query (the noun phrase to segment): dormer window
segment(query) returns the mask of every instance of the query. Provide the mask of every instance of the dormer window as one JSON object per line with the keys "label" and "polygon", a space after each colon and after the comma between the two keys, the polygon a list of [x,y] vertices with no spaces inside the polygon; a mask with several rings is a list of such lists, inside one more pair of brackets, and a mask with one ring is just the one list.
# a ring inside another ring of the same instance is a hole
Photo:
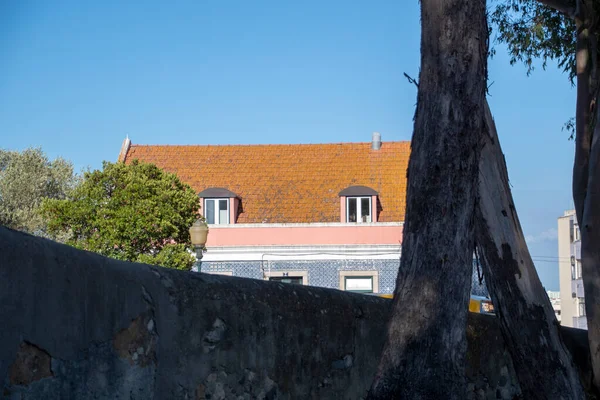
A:
{"label": "dormer window", "polygon": [[374,190],[365,186],[350,186],[339,193],[341,201],[341,222],[346,223],[369,223],[377,221],[376,208],[378,193]]}
{"label": "dormer window", "polygon": [[240,201],[239,197],[235,193],[223,188],[208,188],[198,194],[202,201],[202,208],[201,213],[209,224],[234,224],[237,217],[236,212],[238,208]]}
{"label": "dormer window", "polygon": [[204,216],[208,224],[229,224],[229,199],[204,199]]}
{"label": "dormer window", "polygon": [[372,206],[371,205],[371,197],[346,197],[347,205],[346,209],[347,211],[347,222],[369,223],[372,222],[371,213]]}

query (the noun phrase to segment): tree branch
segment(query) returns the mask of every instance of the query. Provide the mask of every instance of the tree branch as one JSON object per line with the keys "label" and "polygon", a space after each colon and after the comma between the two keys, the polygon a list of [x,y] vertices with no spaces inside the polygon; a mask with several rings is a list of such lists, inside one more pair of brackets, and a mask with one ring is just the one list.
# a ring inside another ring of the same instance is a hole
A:
{"label": "tree branch", "polygon": [[417,80],[411,77],[406,73],[404,71],[404,76],[407,78],[410,83],[414,84],[417,88],[417,89],[419,88],[419,84],[418,84]]}
{"label": "tree branch", "polygon": [[576,8],[570,1],[566,0],[536,0],[546,6],[551,8],[572,19],[574,19],[576,15]]}

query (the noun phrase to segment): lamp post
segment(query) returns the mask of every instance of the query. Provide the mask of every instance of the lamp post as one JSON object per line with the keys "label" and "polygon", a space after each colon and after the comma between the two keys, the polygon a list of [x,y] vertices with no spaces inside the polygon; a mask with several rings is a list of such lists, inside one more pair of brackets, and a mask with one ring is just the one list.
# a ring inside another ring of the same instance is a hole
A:
{"label": "lamp post", "polygon": [[189,231],[192,245],[195,249],[197,260],[197,268],[198,272],[201,272],[201,262],[205,248],[206,243],[209,229],[207,224],[203,220],[199,219],[194,222],[194,224],[190,227]]}

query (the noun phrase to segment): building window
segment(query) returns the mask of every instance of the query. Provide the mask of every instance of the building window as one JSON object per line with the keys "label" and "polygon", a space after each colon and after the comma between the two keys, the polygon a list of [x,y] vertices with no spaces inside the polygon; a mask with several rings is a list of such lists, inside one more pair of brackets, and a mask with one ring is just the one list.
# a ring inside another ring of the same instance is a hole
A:
{"label": "building window", "polygon": [[579,305],[579,316],[582,317],[586,316],[585,307],[585,302],[580,302]]}
{"label": "building window", "polygon": [[297,284],[302,285],[303,283],[303,277],[301,276],[285,276],[287,277],[281,276],[277,276],[279,277],[270,277],[269,280],[272,281],[280,282],[284,283]]}
{"label": "building window", "polygon": [[373,276],[348,276],[344,278],[345,280],[344,284],[346,292],[347,291],[359,293],[373,293]]}
{"label": "building window", "polygon": [[379,293],[378,279],[379,271],[352,271],[342,270],[339,272],[340,284],[340,290],[362,293]]}
{"label": "building window", "polygon": [[264,279],[271,281],[303,285],[308,285],[308,271],[264,271]]}
{"label": "building window", "polygon": [[347,221],[353,223],[369,223],[372,221],[371,212],[371,197],[347,197]]}
{"label": "building window", "polygon": [[570,219],[569,222],[570,243],[574,242],[574,224],[573,219]]}
{"label": "building window", "polygon": [[581,279],[582,277],[582,265],[581,261],[577,260],[576,262],[577,268],[576,274],[576,279]]}
{"label": "building window", "polygon": [[205,199],[204,216],[208,224],[229,224],[229,199]]}

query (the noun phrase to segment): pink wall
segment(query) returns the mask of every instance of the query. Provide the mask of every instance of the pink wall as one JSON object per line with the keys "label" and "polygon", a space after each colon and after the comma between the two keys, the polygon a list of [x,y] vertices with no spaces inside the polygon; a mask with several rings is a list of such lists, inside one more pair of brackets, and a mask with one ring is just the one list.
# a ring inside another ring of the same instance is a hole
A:
{"label": "pink wall", "polygon": [[229,201],[230,221],[229,220],[230,224],[234,224],[236,221],[238,205],[239,200],[236,198],[230,198]]}
{"label": "pink wall", "polygon": [[215,225],[210,226],[206,247],[233,246],[240,246],[293,245],[323,245],[380,244],[400,244],[402,240],[402,224],[372,226],[360,224],[344,225],[324,225],[310,226],[310,224],[289,226],[279,225],[270,226],[266,224],[262,226],[250,225],[237,225],[233,227],[219,227]]}
{"label": "pink wall", "polygon": [[371,200],[372,210],[371,209],[372,222],[377,222],[377,196],[373,195]]}

